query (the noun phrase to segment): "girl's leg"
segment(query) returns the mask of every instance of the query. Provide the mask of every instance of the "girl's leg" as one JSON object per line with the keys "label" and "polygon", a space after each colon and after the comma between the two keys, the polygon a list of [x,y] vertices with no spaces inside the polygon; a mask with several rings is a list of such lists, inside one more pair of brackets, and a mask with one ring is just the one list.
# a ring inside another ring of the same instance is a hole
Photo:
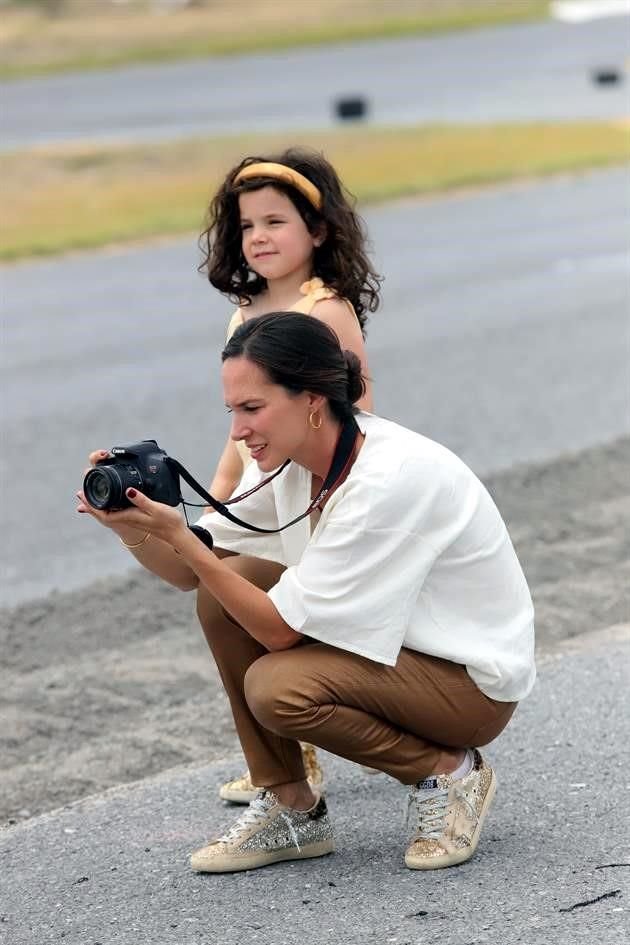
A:
{"label": "girl's leg", "polygon": [[431,774],[443,772],[444,755],[452,755],[452,750],[485,744],[497,736],[509,720],[516,706],[491,700],[476,687],[463,666],[405,649],[401,651],[396,667],[387,667],[343,650],[317,643],[267,655],[252,664],[245,677],[245,693],[250,710],[264,728],[288,738],[305,740],[358,763],[384,771],[403,783],[413,785]]}
{"label": "girl's leg", "polygon": [[[268,654],[267,650],[236,623],[231,618],[205,588],[199,588],[197,602],[197,613],[208,644],[213,654],[230,703],[238,736],[255,785],[266,786],[304,780],[305,775],[299,743],[290,736],[286,738],[268,730],[253,716],[244,696],[244,677],[249,668]],[[276,583],[284,569],[280,564],[246,556],[233,556],[224,559],[224,563],[262,589],[267,590]]]}

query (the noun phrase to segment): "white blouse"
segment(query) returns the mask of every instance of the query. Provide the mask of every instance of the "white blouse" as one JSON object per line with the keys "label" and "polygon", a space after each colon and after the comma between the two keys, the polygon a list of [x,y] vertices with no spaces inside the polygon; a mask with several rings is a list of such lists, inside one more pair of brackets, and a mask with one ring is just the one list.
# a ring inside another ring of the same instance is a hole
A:
{"label": "white blouse", "polygon": [[[440,444],[383,418],[361,412],[356,419],[366,438],[346,480],[330,497],[312,534],[309,517],[277,535],[262,535],[244,530],[215,513],[206,514],[197,522],[210,530],[216,547],[277,561],[287,568],[268,595],[287,624],[307,636],[387,665],[395,665],[401,646],[465,665],[471,678],[486,695],[499,701],[518,701],[528,694],[535,680],[533,607],[527,584],[502,518],[484,486],[460,459]],[[231,508],[240,518],[262,527],[277,528],[304,511],[310,502],[311,473],[293,462],[272,483]],[[264,477],[252,462],[238,488],[241,493]]]}

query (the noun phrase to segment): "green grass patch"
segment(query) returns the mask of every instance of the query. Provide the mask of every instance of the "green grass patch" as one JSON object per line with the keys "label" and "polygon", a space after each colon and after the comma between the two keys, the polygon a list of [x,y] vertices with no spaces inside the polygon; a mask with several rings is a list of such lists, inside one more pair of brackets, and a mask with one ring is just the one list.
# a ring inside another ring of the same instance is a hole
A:
{"label": "green grass patch", "polygon": [[[0,239],[0,259],[6,261],[73,250],[99,247],[114,243],[201,230],[207,202],[228,169],[245,155],[278,151],[296,140],[285,135],[262,135],[190,140],[158,145],[93,147],[78,145],[0,155],[0,174],[3,180]],[[424,126],[420,128],[388,129],[355,127],[322,134],[300,134],[299,143],[324,151],[361,205],[407,196],[444,192],[449,190],[628,162],[630,158],[630,129],[622,124],[583,123],[480,126]]]}
{"label": "green grass patch", "polygon": [[320,0],[316,3],[305,4],[297,17],[294,0],[238,0],[238,15],[235,25],[235,0],[213,0],[206,10],[180,10],[159,16],[146,12],[142,15],[120,8],[106,16],[96,15],[52,18],[16,10],[4,11],[5,25],[0,32],[0,78],[7,79],[123,66],[132,63],[164,62],[203,57],[279,51],[292,48],[436,33],[529,21],[549,16],[549,0],[522,0],[507,3],[487,0],[388,0],[381,2],[362,0]]}

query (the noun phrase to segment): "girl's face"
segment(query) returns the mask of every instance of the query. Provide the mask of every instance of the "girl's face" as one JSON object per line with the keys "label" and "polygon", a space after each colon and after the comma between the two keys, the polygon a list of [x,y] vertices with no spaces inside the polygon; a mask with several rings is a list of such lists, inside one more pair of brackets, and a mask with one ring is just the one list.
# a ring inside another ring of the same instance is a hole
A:
{"label": "girl's face", "polygon": [[315,247],[320,245],[324,240],[311,234],[296,207],[286,195],[271,186],[265,186],[259,190],[242,193],[238,197],[242,237],[242,251],[249,267],[269,282],[294,277],[298,285],[312,276],[312,260]]}
{"label": "girl's face", "polygon": [[243,441],[261,470],[265,472],[273,471],[288,458],[299,460],[312,433],[308,420],[309,413],[314,409],[320,409],[323,398],[304,392],[292,395],[283,386],[273,383],[262,369],[244,356],[228,358],[222,365],[223,384],[226,404],[232,416],[230,436],[234,441]]}

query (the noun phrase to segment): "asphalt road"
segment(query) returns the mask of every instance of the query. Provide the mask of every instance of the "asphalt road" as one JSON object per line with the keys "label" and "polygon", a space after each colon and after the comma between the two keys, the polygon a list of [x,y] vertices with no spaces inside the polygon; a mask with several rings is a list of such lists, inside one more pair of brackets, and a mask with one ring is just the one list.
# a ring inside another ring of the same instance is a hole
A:
{"label": "asphalt road", "polygon": [[[627,223],[630,201],[626,169],[616,169],[421,202],[409,201],[367,213],[378,265],[386,276],[383,308],[369,321],[368,343],[378,411],[449,445],[480,474],[609,441],[627,431],[628,257]],[[128,569],[129,559],[113,542],[103,542],[95,524],[76,516],[74,497],[89,450],[154,437],[203,481],[214,467],[228,429],[219,382],[219,356],[230,306],[196,274],[197,248],[190,239],[15,265],[1,270],[4,298],[2,408],[1,502],[3,604],[36,598],[55,588],[70,590]]]}
{"label": "asphalt road", "polygon": [[0,838],[3,889],[0,898],[0,936],[10,945],[149,945],[242,945],[386,945],[439,941],[443,945],[549,945],[625,945],[629,942],[627,793],[630,737],[629,627],[589,635],[562,647],[540,669],[538,683],[502,736],[484,752],[497,770],[498,788],[475,858],[461,867],[425,873],[407,871],[401,862],[408,835],[404,821],[405,789],[384,775],[369,776],[346,762],[326,757],[327,797],[338,848],[332,856],[230,875],[194,875],[187,866],[189,853],[228,826],[237,814],[216,799],[218,785],[234,771],[234,761],[180,769],[97,796],[7,830]]}
{"label": "asphalt road", "polygon": [[577,24],[552,21],[450,34],[436,37],[376,41],[255,56],[200,60],[177,64],[136,66],[117,70],[0,83],[2,126],[0,148],[5,150],[60,141],[87,139],[132,141],[170,139],[184,135],[328,127],[334,123],[334,102],[341,96],[360,94],[370,102],[370,118],[376,124],[395,125],[428,122],[478,122],[617,118],[629,115],[628,75],[615,85],[597,85],[592,82],[593,71],[605,67],[624,71],[630,57],[630,33],[627,17],[613,17]]}

